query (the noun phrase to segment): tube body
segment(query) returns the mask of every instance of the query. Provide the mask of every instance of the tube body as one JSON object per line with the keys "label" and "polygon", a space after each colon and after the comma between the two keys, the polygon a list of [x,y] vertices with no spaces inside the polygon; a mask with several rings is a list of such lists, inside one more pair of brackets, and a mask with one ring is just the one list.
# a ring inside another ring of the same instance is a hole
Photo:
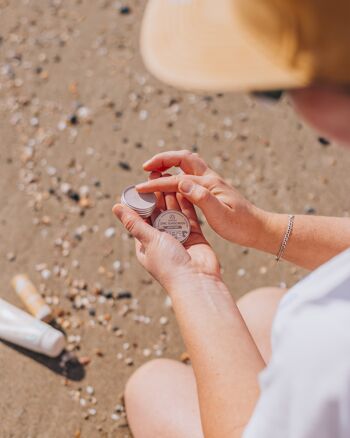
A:
{"label": "tube body", "polygon": [[0,338],[35,352],[41,353],[51,357],[56,357],[61,353],[65,345],[65,339],[63,334],[49,325],[37,319],[0,298]]}

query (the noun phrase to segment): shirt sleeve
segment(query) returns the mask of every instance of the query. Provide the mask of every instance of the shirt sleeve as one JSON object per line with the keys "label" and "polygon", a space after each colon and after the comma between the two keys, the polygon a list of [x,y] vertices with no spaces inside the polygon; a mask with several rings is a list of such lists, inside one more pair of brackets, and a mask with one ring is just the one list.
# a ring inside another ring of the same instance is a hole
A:
{"label": "shirt sleeve", "polygon": [[250,438],[350,438],[350,338],[349,334],[350,308],[349,299],[343,297],[325,302],[313,302],[298,308],[297,312],[289,316],[289,320],[274,341],[272,358],[268,366],[260,375],[261,395],[251,419],[242,437]]}

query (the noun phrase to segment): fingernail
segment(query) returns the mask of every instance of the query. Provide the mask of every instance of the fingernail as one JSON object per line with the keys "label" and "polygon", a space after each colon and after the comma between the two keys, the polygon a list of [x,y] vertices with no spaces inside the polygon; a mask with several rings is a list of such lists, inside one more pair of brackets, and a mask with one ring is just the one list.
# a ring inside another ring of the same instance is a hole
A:
{"label": "fingernail", "polygon": [[117,204],[113,206],[112,210],[115,215],[120,219],[120,218],[122,211],[122,206],[119,204]]}
{"label": "fingernail", "polygon": [[147,183],[148,182],[142,182],[144,183],[140,183],[135,186],[136,190],[138,190],[144,187]]}
{"label": "fingernail", "polygon": [[151,160],[147,160],[147,161],[143,163],[143,167],[145,167],[149,164]]}
{"label": "fingernail", "polygon": [[192,182],[193,181],[186,180],[180,183],[179,188],[181,192],[189,194],[192,190],[194,185]]}

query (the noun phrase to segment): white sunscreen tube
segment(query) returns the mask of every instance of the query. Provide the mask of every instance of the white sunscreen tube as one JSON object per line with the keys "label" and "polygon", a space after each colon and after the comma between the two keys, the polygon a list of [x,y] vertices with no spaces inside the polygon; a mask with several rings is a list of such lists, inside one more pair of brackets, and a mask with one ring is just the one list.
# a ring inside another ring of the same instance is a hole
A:
{"label": "white sunscreen tube", "polygon": [[41,353],[51,357],[56,357],[61,353],[65,345],[65,339],[63,334],[49,325],[35,318],[23,311],[5,301],[0,298],[0,338],[35,352]]}

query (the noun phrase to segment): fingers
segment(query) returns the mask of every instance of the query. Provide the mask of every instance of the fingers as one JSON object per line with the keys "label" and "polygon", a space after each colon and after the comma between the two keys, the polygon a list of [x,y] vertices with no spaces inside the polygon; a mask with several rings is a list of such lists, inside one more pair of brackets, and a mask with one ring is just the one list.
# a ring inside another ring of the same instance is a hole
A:
{"label": "fingers", "polygon": [[191,232],[194,233],[198,233],[202,234],[201,228],[198,219],[196,212],[192,204],[181,194],[177,193],[176,196],[181,211],[188,219],[190,223],[191,227]]}
{"label": "fingers", "polygon": [[141,193],[154,192],[177,192],[179,191],[178,187],[180,182],[184,180],[189,179],[199,184],[205,184],[206,182],[205,177],[192,176],[188,175],[178,175],[174,176],[164,177],[136,185],[136,189]]}
{"label": "fingers", "polygon": [[153,226],[157,218],[162,212],[159,208],[156,208],[152,214],[150,218],[151,223]]}
{"label": "fingers", "polygon": [[180,211],[180,207],[175,193],[166,193],[164,194],[167,210],[175,210]]}
{"label": "fingers", "polygon": [[147,223],[135,212],[129,208],[121,204],[116,204],[113,208],[113,212],[115,215],[121,222],[130,234],[139,241],[142,245],[147,246],[151,240],[155,238],[157,232],[151,225]]}
{"label": "fingers", "polygon": [[192,153],[186,149],[181,151],[170,151],[161,153],[156,155],[149,160],[145,162],[143,166],[144,170],[149,171],[158,171],[162,172],[174,166],[179,167],[187,174],[200,176],[209,173],[207,172],[212,172],[207,165],[204,160],[200,158],[197,154]]}
{"label": "fingers", "polygon": [[224,208],[224,205],[218,200],[216,196],[211,193],[207,188],[195,183],[188,179],[180,182],[179,185],[179,192],[191,203],[198,206],[203,212],[207,218],[214,217]]}
{"label": "fingers", "polygon": [[[176,198],[176,194],[173,192],[166,192],[165,194],[164,192],[164,197],[166,206],[166,210],[176,210],[180,211],[180,208]],[[167,173],[165,173],[164,175],[163,173],[163,178],[170,177],[171,175]]]}
{"label": "fingers", "polygon": [[[165,199],[163,194],[164,193],[156,191],[155,193],[157,200],[157,208],[163,211],[164,210],[166,209]],[[157,179],[162,177],[162,174],[159,172],[154,172],[151,172],[149,176],[149,180],[157,180]]]}

